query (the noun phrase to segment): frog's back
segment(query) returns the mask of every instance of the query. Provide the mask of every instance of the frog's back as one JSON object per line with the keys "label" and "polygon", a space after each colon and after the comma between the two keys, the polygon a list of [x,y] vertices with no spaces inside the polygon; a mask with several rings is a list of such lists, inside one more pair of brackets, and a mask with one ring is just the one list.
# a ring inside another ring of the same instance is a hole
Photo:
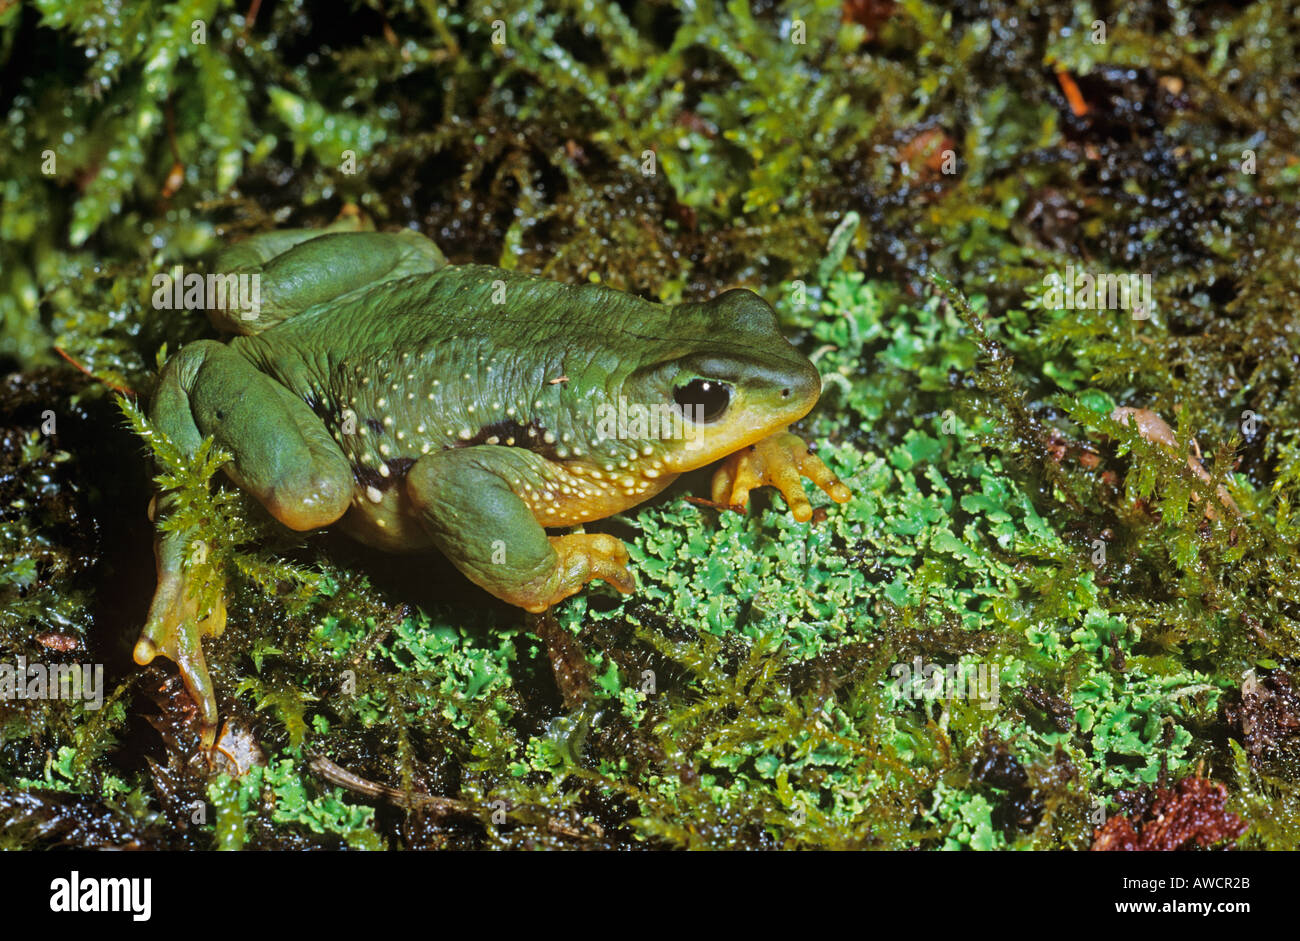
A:
{"label": "frog's back", "polygon": [[319,306],[267,332],[266,337],[276,343],[345,349],[353,353],[375,350],[416,350],[461,341],[490,344],[494,349],[533,352],[558,346],[604,348],[619,345],[619,334],[625,335],[627,342],[669,336],[669,308],[597,285],[570,285],[481,265],[465,265],[380,283]]}
{"label": "frog's back", "polygon": [[[364,469],[413,460],[432,451],[498,440],[540,447],[543,428],[578,435],[593,402],[606,396],[663,344],[678,345],[680,338],[669,340],[669,308],[598,286],[572,286],[483,266],[461,266],[376,284],[314,307],[257,335],[234,338],[231,345],[313,409],[358,468],[358,480],[367,479]],[[350,417],[357,428],[354,435],[347,430]]]}

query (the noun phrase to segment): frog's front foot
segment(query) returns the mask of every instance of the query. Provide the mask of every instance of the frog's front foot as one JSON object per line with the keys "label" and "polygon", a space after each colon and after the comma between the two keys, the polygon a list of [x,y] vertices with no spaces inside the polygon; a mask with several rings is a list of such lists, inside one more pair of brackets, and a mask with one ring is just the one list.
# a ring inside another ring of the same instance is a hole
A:
{"label": "frog's front foot", "polygon": [[712,498],[715,503],[744,507],[753,488],[768,485],[775,486],[781,493],[796,520],[803,522],[812,518],[812,509],[804,490],[801,478],[806,477],[823,490],[837,503],[848,502],[852,493],[817,456],[811,453],[803,441],[787,430],[773,434],[727,457],[712,478]]}
{"label": "frog's front foot", "polygon": [[217,715],[214,689],[203,656],[201,640],[204,635],[219,635],[225,626],[226,610],[223,597],[218,590],[210,605],[201,605],[198,591],[179,567],[165,566],[166,550],[159,546],[159,580],[146,623],[133,650],[133,658],[137,664],[146,665],[160,654],[176,663],[187,690],[198,707],[204,746],[210,746],[215,738]]}
{"label": "frog's front foot", "polygon": [[549,539],[558,557],[558,565],[552,574],[541,584],[522,589],[517,597],[508,599],[531,613],[539,613],[581,590],[587,583],[598,579],[606,581],[621,593],[629,594],[635,591],[635,582],[627,567],[629,556],[627,549],[617,538],[604,534],[570,534]]}

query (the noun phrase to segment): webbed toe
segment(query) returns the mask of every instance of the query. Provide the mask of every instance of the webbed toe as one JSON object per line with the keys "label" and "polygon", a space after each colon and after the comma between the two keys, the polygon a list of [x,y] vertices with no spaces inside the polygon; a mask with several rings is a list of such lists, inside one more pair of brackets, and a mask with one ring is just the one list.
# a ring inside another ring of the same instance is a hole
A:
{"label": "webbed toe", "polygon": [[808,478],[837,503],[847,502],[851,497],[851,491],[797,436],[789,432],[778,432],[728,457],[714,475],[712,482],[712,498],[715,503],[743,507],[747,505],[751,490],[766,485],[777,487],[797,521],[808,521],[812,516],[812,508],[803,488],[802,478]]}

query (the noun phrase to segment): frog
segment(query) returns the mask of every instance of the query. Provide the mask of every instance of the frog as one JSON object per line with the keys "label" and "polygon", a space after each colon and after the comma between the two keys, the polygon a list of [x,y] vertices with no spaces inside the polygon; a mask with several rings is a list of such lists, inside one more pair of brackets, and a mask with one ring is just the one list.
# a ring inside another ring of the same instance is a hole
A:
{"label": "frog", "polygon": [[[711,479],[711,503],[744,512],[752,490],[772,485],[799,522],[813,518],[804,478],[841,504],[852,492],[789,427],[810,413],[822,391],[817,367],[782,335],[774,309],[756,292],[736,287],[704,301],[664,304],[597,283],[572,284],[487,265],[450,263],[434,242],[416,231],[344,231],[330,228],[273,230],[232,243],[217,256],[215,272],[256,277],[258,302],[252,310],[230,298],[207,305],[208,319],[231,339],[193,340],[166,359],[149,406],[150,425],[191,456],[210,438],[228,457],[223,473],[288,529],[304,533],[335,526],[362,543],[390,552],[438,550],[472,583],[523,611],[540,614],[599,580],[624,595],[636,590],[627,548],[618,537],[584,528],[661,494],[679,475],[721,461]],[[186,570],[196,534],[167,524],[180,499],[173,490],[153,496],[157,586],[132,656],[142,666],[162,655],[176,663],[209,741],[217,722],[216,700],[201,642],[226,626],[225,599],[200,590]]]}

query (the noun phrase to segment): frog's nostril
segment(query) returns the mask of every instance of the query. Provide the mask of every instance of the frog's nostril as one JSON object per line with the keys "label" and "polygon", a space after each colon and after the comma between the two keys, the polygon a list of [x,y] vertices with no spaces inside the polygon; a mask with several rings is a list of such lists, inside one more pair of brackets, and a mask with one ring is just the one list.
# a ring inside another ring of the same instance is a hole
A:
{"label": "frog's nostril", "polygon": [[789,388],[783,388],[781,394],[782,399],[790,397],[791,391]]}

